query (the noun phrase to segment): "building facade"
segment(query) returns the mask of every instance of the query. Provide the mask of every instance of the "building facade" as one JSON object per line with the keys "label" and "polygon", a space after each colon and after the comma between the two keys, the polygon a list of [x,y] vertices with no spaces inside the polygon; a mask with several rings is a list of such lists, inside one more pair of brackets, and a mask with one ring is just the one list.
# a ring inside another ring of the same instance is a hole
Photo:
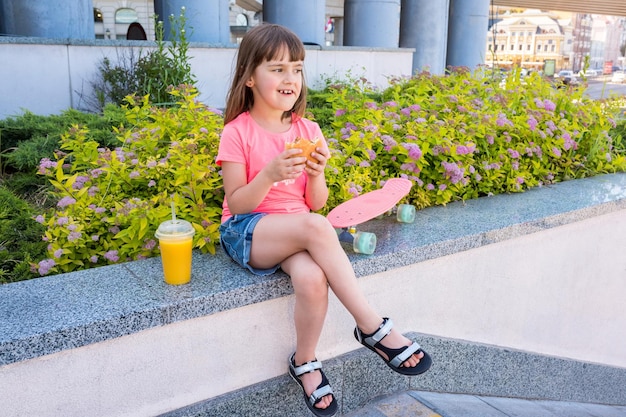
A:
{"label": "building facade", "polygon": [[155,24],[154,19],[155,13],[153,0],[129,0],[122,2],[114,0],[93,0],[94,26],[94,35],[96,39],[128,39],[129,29],[133,23],[140,26],[146,34],[145,39],[151,40],[155,40]]}
{"label": "building facade", "polygon": [[624,66],[624,48],[626,44],[626,18],[578,13],[567,13],[549,12],[532,9],[508,9],[501,13],[496,9],[492,9],[492,17],[487,39],[486,52],[486,64],[504,68],[519,67],[538,70],[543,70],[548,62],[553,64],[555,70],[568,69],[578,72],[583,69],[587,59],[590,69],[602,70],[605,63],[613,63],[620,68]]}
{"label": "building facade", "polygon": [[487,47],[486,64],[502,68],[520,67],[529,69],[542,70],[547,61],[554,61],[556,68],[562,68],[568,65],[568,60],[563,53],[566,49],[568,29],[563,27],[554,13],[531,9],[520,12],[506,12],[501,16],[495,15],[487,37]]}

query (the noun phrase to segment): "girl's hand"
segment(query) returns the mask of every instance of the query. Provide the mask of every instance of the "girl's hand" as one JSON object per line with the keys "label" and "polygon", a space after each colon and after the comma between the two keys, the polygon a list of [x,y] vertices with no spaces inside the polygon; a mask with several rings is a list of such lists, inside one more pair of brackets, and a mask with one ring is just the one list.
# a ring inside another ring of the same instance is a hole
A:
{"label": "girl's hand", "polygon": [[318,176],[323,173],[328,160],[330,157],[330,153],[328,149],[317,147],[311,155],[316,159],[317,159],[318,163],[314,163],[307,159],[305,169],[309,177],[314,177]]}
{"label": "girl's hand", "polygon": [[300,149],[287,149],[280,154],[268,163],[263,170],[267,172],[266,173],[273,182],[279,182],[285,180],[293,180],[297,178],[301,175],[305,168],[306,157],[296,156],[302,152]]}

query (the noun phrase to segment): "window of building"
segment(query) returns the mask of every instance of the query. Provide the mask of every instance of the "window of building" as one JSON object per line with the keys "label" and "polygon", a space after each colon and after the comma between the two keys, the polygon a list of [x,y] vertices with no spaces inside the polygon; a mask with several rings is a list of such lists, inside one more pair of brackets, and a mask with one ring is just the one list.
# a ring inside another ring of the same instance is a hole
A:
{"label": "window of building", "polygon": [[554,52],[555,52],[555,45],[552,45],[551,47],[551,51]]}
{"label": "window of building", "polygon": [[94,22],[103,22],[103,16],[101,10],[96,8],[93,8],[94,18]]}
{"label": "window of building", "polygon": [[540,52],[541,50],[541,44],[538,44],[537,47],[537,51]]}
{"label": "window of building", "polygon": [[519,51],[522,51],[523,47],[523,46],[521,43],[518,48]]}
{"label": "window of building", "polygon": [[245,14],[241,13],[239,13],[236,17],[236,25],[238,26],[242,26],[247,27],[248,25],[248,18]]}
{"label": "window of building", "polygon": [[546,45],[548,44],[544,45],[544,52],[547,52],[548,50],[548,45]]}
{"label": "window of building", "polygon": [[510,46],[510,50],[513,51],[514,50],[514,46],[512,43]]}
{"label": "window of building", "polygon": [[115,23],[119,23],[126,24],[135,22],[139,19],[137,13],[134,9],[128,8],[119,8],[115,13]]}

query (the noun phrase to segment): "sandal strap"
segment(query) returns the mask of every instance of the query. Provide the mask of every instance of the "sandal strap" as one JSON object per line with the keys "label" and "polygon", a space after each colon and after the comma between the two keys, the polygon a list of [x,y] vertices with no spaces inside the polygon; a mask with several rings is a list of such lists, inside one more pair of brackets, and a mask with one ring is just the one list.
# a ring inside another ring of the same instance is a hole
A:
{"label": "sandal strap", "polygon": [[421,349],[420,345],[414,341],[411,345],[407,347],[400,353],[388,362],[395,367],[399,367],[403,363],[412,355],[417,352]]}
{"label": "sandal strap", "polygon": [[[382,323],[379,328],[376,332],[370,335],[366,335],[362,334],[360,329],[358,333],[361,338],[360,342],[365,343],[372,347],[373,347],[385,337],[389,334],[393,327],[393,321],[389,318],[384,318]],[[368,336],[364,338],[363,336]]]}
{"label": "sandal strap", "polygon": [[[373,348],[377,347],[386,353],[389,358],[388,363],[394,367],[398,367],[408,359],[415,353],[420,351],[421,349],[420,345],[415,341],[409,346],[398,349],[387,348],[381,344],[378,343],[389,334],[393,327],[393,321],[389,318],[385,318],[377,331],[371,335],[363,334],[357,326],[358,341]],[[402,350],[392,358],[391,356],[400,349]]]}
{"label": "sandal strap", "polygon": [[313,360],[305,363],[299,366],[295,366],[295,363],[293,366],[294,372],[297,377],[298,377],[306,373],[314,372],[315,371],[322,368],[322,366],[321,362],[317,360]]}
{"label": "sandal strap", "polygon": [[325,396],[333,393],[331,386],[328,383],[316,389],[310,396],[309,399],[310,405],[314,405],[318,402]]}

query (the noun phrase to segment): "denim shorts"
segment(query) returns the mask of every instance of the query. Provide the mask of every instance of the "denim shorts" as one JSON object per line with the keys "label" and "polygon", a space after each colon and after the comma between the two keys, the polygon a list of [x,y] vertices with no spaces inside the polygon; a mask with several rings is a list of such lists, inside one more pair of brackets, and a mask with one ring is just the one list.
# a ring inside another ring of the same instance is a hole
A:
{"label": "denim shorts", "polygon": [[258,269],[249,265],[253,231],[258,221],[267,213],[251,213],[247,214],[240,214],[234,215],[220,226],[220,242],[227,255],[240,265],[255,274],[263,276],[272,274],[280,268],[280,264],[268,269]]}

